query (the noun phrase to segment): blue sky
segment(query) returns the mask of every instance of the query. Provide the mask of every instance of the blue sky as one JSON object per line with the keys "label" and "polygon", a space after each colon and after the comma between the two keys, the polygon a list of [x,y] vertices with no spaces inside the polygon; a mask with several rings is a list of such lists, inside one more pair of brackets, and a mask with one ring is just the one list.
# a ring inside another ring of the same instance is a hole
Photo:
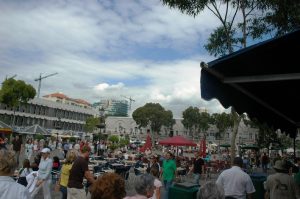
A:
{"label": "blue sky", "polygon": [[41,95],[57,92],[62,92],[72,98],[82,98],[92,103],[104,98],[122,99],[121,95],[132,97],[135,101],[132,105],[133,110],[149,102],[156,102],[161,104],[167,109],[172,110],[175,117],[181,117],[181,112],[189,106],[205,107],[211,112],[218,112],[224,110],[220,104],[215,100],[207,102],[200,98],[200,62],[214,60],[203,48],[210,33],[218,24],[218,20],[210,12],[205,11],[195,18],[181,13],[177,10],[165,6],[158,0],[141,1],[127,0],[112,1],[108,0],[88,1],[74,0],[59,0],[41,1],[37,0],[17,1],[8,1],[2,0],[0,6],[0,79],[17,74],[17,79],[22,79],[37,88],[37,84],[34,80],[41,73],[45,75],[57,72],[60,74],[42,80]]}

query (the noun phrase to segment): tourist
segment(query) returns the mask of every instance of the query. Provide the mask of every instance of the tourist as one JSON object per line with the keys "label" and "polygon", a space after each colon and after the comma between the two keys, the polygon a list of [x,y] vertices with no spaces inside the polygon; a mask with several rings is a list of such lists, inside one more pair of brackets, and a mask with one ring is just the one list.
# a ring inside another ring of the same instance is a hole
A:
{"label": "tourist", "polygon": [[17,183],[14,180],[11,176],[13,176],[14,172],[17,167],[15,156],[15,153],[12,151],[4,149],[1,149],[0,152],[0,199],[15,199],[13,198],[20,199],[31,199],[30,195],[28,191],[24,186]]}
{"label": "tourist", "polygon": [[119,175],[115,173],[107,173],[97,179],[92,186],[91,191],[91,199],[121,199],[125,197],[126,195],[125,186],[125,182],[123,178]]}
{"label": "tourist", "polygon": [[87,198],[86,193],[83,186],[83,178],[85,177],[88,181],[89,183],[93,184],[95,180],[94,181],[94,177],[90,172],[88,166],[89,155],[91,151],[91,149],[88,145],[84,145],[80,150],[80,155],[76,158],[70,171],[70,172],[67,191],[68,199],[85,199]]}
{"label": "tourist", "polygon": [[247,197],[252,199],[252,196],[255,191],[252,181],[249,175],[242,170],[243,162],[242,158],[238,157],[235,157],[233,162],[233,166],[231,168],[224,171],[220,174],[216,182],[219,185],[224,189],[225,193],[225,197],[229,198],[233,198],[244,199]]}
{"label": "tourist", "polygon": [[25,156],[30,162],[31,158],[33,151],[33,145],[31,137],[30,139],[28,139],[25,145]]}
{"label": "tourist", "polygon": [[123,199],[147,199],[152,197],[154,193],[155,188],[154,183],[155,178],[152,175],[148,174],[141,174],[137,179],[134,185],[135,187],[136,195],[130,197],[126,197]]}
{"label": "tourist", "polygon": [[289,172],[289,166],[288,166],[286,161],[284,160],[277,160],[274,165],[273,168],[276,172],[275,174],[269,175],[265,184],[266,194],[265,193],[265,198],[278,199],[295,199],[300,197],[299,191],[299,187],[298,186],[294,180],[293,177],[288,174]]}
{"label": "tourist", "polygon": [[165,160],[163,161],[162,170],[162,177],[165,190],[165,194],[163,198],[166,199],[168,199],[168,195],[169,189],[171,186],[176,175],[176,164],[173,158],[173,156],[171,152],[167,152],[165,156]]}
{"label": "tourist", "polygon": [[23,166],[20,170],[19,172],[19,176],[17,181],[20,185],[21,184],[26,187],[28,183],[27,184],[26,176],[28,176],[33,170],[31,169],[30,162],[28,159],[25,159],[23,162]]}
{"label": "tourist", "polygon": [[150,174],[154,176],[155,177],[154,184],[155,188],[153,196],[151,199],[160,199],[161,197],[161,190],[162,184],[160,180],[159,179],[159,169],[156,167],[152,167],[150,171]]}
{"label": "tourist", "polygon": [[197,199],[224,199],[225,197],[224,193],[224,189],[219,185],[214,182],[210,181],[208,181],[200,188],[197,197],[198,195]]}
{"label": "tourist", "polygon": [[60,190],[62,194],[62,199],[67,199],[67,187],[69,179],[70,173],[70,171],[72,167],[74,161],[77,157],[77,152],[73,150],[69,150],[71,151],[68,151],[66,156],[66,160],[63,165],[61,169],[61,172],[60,177],[57,183],[56,190],[56,191]]}
{"label": "tourist", "polygon": [[158,162],[157,161],[157,156],[153,155],[150,157],[150,160],[147,166],[147,171],[146,169],[147,173],[150,173],[150,170],[154,167],[156,167],[159,172],[160,172],[160,166]]}
{"label": "tourist", "polygon": [[22,142],[18,135],[16,135],[12,142],[14,153],[15,151],[15,156],[17,164],[18,167],[19,165],[20,154],[21,152],[22,146]]}
{"label": "tourist", "polygon": [[204,174],[204,160],[200,157],[200,153],[199,152],[195,152],[195,154],[194,152],[195,158],[193,162],[192,168],[190,170],[188,174],[189,174],[193,172],[194,183],[197,184],[199,184],[201,176],[202,175]]}
{"label": "tourist", "polygon": [[50,191],[52,179],[51,173],[52,169],[53,162],[51,158],[50,157],[50,149],[48,148],[43,148],[41,151],[41,159],[39,165],[38,176],[36,186],[37,187],[32,193],[32,197],[34,198],[42,187],[43,191],[44,199],[51,199],[51,191]]}

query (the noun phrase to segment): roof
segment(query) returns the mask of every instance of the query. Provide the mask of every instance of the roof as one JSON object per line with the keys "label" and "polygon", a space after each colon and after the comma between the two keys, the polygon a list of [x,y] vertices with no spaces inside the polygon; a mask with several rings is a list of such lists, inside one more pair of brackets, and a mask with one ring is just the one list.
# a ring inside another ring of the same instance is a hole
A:
{"label": "roof", "polygon": [[68,100],[73,101],[79,104],[90,105],[88,106],[92,105],[88,102],[82,99],[74,99],[67,96],[62,93],[53,93],[48,95],[42,96],[45,98],[49,98],[51,97],[55,98],[64,99]]}
{"label": "roof", "polygon": [[49,135],[49,132],[45,129],[42,127],[38,125],[34,125],[27,127],[20,133],[31,134],[36,134]]}
{"label": "roof", "polygon": [[50,97],[54,97],[62,99],[68,99],[70,98],[62,93],[54,93],[52,94],[51,94],[43,96],[44,97],[49,98]]}
{"label": "roof", "polygon": [[300,49],[300,29],[280,37],[257,44],[208,63],[208,68],[202,63],[201,80],[201,97],[207,100],[217,98],[226,109],[232,105],[239,114],[246,112],[252,118],[256,118],[261,122],[265,122],[276,129],[280,129],[294,137],[300,125],[300,105],[299,107],[300,96],[298,92],[300,89],[300,70],[298,58]]}

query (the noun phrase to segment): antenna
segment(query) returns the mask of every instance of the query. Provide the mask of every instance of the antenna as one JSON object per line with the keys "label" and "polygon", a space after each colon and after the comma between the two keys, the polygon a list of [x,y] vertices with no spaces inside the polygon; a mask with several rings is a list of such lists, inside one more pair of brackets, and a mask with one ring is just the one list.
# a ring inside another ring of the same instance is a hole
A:
{"label": "antenna", "polygon": [[40,95],[41,83],[42,79],[43,79],[59,74],[57,72],[49,75],[47,75],[42,77],[42,73],[41,72],[39,78],[34,79],[34,81],[39,81],[38,87],[38,91],[37,96],[39,99]]}
{"label": "antenna", "polygon": [[123,97],[129,100],[130,101],[129,110],[131,110],[131,106],[132,102],[136,102],[135,101],[132,97],[131,99],[131,96],[129,97],[122,95],[120,96]]}

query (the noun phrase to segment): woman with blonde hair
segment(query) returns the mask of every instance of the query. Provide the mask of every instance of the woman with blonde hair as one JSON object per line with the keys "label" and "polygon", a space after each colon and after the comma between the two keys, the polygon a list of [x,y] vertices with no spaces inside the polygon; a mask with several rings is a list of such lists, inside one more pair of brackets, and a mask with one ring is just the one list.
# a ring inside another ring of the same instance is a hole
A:
{"label": "woman with blonde hair", "polygon": [[119,175],[115,173],[107,173],[97,179],[93,184],[91,190],[91,199],[123,199],[126,195],[125,186],[125,182],[123,178]]}
{"label": "woman with blonde hair", "polygon": [[17,165],[15,157],[15,153],[12,151],[4,149],[1,149],[0,152],[0,199],[18,198],[23,199],[29,199],[31,198],[29,193],[27,189],[22,185],[21,185],[14,181],[14,179],[10,177],[14,174],[14,172],[17,167]]}
{"label": "woman with blonde hair", "polygon": [[56,191],[60,190],[62,194],[62,199],[67,199],[67,186],[69,178],[71,168],[72,168],[73,163],[77,156],[77,152],[74,150],[69,150],[66,155],[66,161],[63,165],[61,169],[61,172],[60,177],[56,185]]}

